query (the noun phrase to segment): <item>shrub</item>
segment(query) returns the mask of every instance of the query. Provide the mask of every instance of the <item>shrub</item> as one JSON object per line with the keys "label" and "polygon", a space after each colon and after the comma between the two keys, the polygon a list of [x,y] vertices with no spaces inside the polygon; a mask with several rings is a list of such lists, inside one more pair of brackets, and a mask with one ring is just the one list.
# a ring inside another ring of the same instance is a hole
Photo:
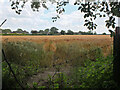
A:
{"label": "shrub", "polygon": [[75,78],[72,79],[72,83],[75,83],[74,87],[75,85],[75,87],[84,88],[116,88],[116,85],[113,80],[113,65],[112,63],[113,57],[108,56],[107,58],[100,58],[96,59],[96,61],[85,60],[87,61],[85,62],[84,66],[78,68],[74,68],[73,72],[74,70],[74,72],[72,76],[73,77]]}

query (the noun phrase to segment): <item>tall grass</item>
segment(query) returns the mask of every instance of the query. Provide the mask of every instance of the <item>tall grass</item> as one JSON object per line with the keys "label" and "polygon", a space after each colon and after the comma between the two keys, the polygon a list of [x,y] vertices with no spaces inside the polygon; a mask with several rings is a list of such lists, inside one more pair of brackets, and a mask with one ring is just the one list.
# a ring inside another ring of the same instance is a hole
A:
{"label": "tall grass", "polygon": [[67,61],[71,60],[70,61],[69,63],[74,65],[74,64],[78,63],[76,64],[82,65],[85,60],[89,59],[94,61],[97,57],[102,56],[102,52],[100,48],[96,46],[97,47],[89,47],[89,49],[87,48],[81,47],[79,43],[79,45],[77,45],[74,43],[61,43],[55,44],[54,42],[50,41],[51,42],[43,43],[39,44],[31,42],[7,42],[3,44],[3,48],[5,51],[6,56],[9,61],[23,66],[27,65],[31,65],[35,67],[51,67],[53,63],[61,63]]}
{"label": "tall grass", "polygon": [[[3,48],[7,57],[8,61],[12,64],[12,66],[14,69],[15,73],[20,80],[25,84],[28,78],[34,74],[36,74],[45,68],[52,68],[53,64],[59,64],[65,62],[66,60],[70,63],[66,63],[62,66],[72,66],[70,67],[77,66],[84,66],[84,62],[87,60],[97,61],[96,60],[97,58],[103,56],[102,51],[102,49],[96,46],[92,47],[90,44],[88,43],[78,44],[70,42],[72,43],[68,43],[65,42],[61,43],[55,43],[52,41],[50,41],[46,43],[45,42],[38,44],[38,43],[23,41],[25,42],[7,42],[3,43]],[[15,81],[14,81],[12,76],[10,72],[9,73],[9,69],[5,62],[3,62],[3,86],[6,87],[11,87],[11,82],[15,83]],[[89,47],[87,46],[91,46],[91,47]],[[17,85],[15,84],[16,86],[17,88]],[[82,47],[85,46],[86,46],[86,47]],[[5,79],[8,78],[10,79]],[[4,58],[3,59],[4,61]]]}
{"label": "tall grass", "polygon": [[[6,53],[7,58],[9,61],[23,66],[27,65],[31,65],[37,67],[42,67],[46,65],[49,65],[46,60],[51,59],[47,55],[48,58],[46,59],[46,54],[50,54],[52,53],[45,53],[42,47],[42,44],[38,44],[30,42],[8,42],[3,45],[3,49],[5,50],[5,55]],[[38,65],[40,66],[35,66]]]}

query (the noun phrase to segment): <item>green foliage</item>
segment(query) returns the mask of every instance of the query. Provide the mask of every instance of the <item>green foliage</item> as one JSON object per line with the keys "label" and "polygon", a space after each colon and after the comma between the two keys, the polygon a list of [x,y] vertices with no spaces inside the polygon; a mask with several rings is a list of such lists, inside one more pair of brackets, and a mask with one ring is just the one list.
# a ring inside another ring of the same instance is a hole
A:
{"label": "green foliage", "polygon": [[39,30],[40,35],[41,34],[44,34],[44,31],[43,30]]}
{"label": "green foliage", "polygon": [[96,59],[96,61],[95,62],[88,60],[87,59],[83,67],[80,67],[74,70],[75,71],[73,75],[76,75],[71,77],[74,77],[72,81],[72,83],[75,83],[75,87],[76,86],[80,88],[116,88],[116,85],[114,81],[113,80],[113,65],[112,63],[113,57],[109,57],[105,58],[100,58]]}
{"label": "green foliage", "polygon": [[[108,1],[110,2],[100,1],[88,2],[84,3],[84,0],[81,1],[77,0],[74,3],[74,5],[79,5],[78,10],[80,10],[83,14],[84,12],[84,16],[85,20],[86,20],[84,25],[87,26],[88,29],[91,30],[96,29],[97,25],[94,22],[94,21],[97,17],[97,16],[101,17],[105,17],[106,16],[110,17],[109,20],[104,21],[106,22],[106,27],[111,28],[109,27],[115,28],[115,16],[118,17],[120,17],[120,13],[119,15],[120,11],[119,9],[120,5],[120,2],[114,2]],[[54,15],[52,18],[54,23],[57,19],[61,18],[60,17],[59,15],[64,13],[65,11],[65,6],[69,4],[69,1],[60,0],[60,1],[53,0],[49,0],[52,4],[55,3],[57,4],[56,9],[57,14],[54,18]],[[18,14],[20,14],[27,1],[23,0],[18,1],[14,0],[10,0],[11,2],[11,8]],[[36,2],[32,1],[30,5],[31,5],[31,9],[34,11],[39,11],[39,8],[42,7],[48,10],[48,8],[46,4],[47,2],[43,0],[40,1],[38,0]],[[95,13],[96,12],[98,13]]]}
{"label": "green foliage", "polygon": [[54,88],[52,89],[59,88],[68,88],[69,87],[69,83],[68,79],[66,75],[62,73],[58,73],[56,74],[54,80],[50,75],[48,79],[48,83],[47,87],[50,88]]}
{"label": "green foliage", "polygon": [[[30,42],[8,42],[4,44],[3,47],[5,51],[7,57],[9,61],[23,66],[28,65],[35,67],[36,67],[36,69],[39,67],[50,66],[50,62],[48,65],[47,61],[52,61],[50,60],[52,56],[52,52],[45,52],[43,48],[43,44],[38,44]],[[49,56],[51,57],[48,57]]]}
{"label": "green foliage", "polygon": [[[112,73],[113,65],[112,63],[113,57],[110,57],[104,58],[102,53],[102,49],[98,47],[93,47],[89,48],[89,52],[87,48],[80,48],[83,46],[75,43],[68,44],[66,43],[56,44],[56,51],[45,51],[43,47],[44,45],[44,43],[38,44],[31,42],[5,42],[7,43],[3,43],[3,48],[5,51],[5,53],[9,62],[10,62],[13,69],[19,81],[27,87],[29,87],[26,82],[32,75],[36,74],[41,71],[44,70],[45,67],[49,67],[48,68],[52,67],[54,61],[58,61],[60,64],[59,60],[62,60],[62,62],[67,60],[69,62],[65,64],[72,65],[70,66],[74,68],[71,71],[70,76],[68,76],[62,73],[59,73],[55,75],[55,78],[52,78],[52,76],[49,76],[48,83],[42,86],[39,86],[38,83],[33,83],[33,87],[36,88],[94,88],[115,88],[117,87],[112,78],[113,76],[113,71]],[[3,77],[2,75],[3,81],[3,88],[17,88],[19,87],[15,80],[6,63],[7,62],[3,62],[2,65],[3,65],[2,68]],[[58,72],[61,67],[62,66],[57,65],[56,68]]]}
{"label": "green foliage", "polygon": [[[55,84],[53,85],[55,85],[60,88],[68,88],[69,87],[68,84],[68,79],[63,73],[59,73],[59,75],[58,73],[54,81]],[[56,84],[57,84],[58,85],[56,85]]]}
{"label": "green foliage", "polygon": [[62,29],[60,33],[62,34],[60,35],[65,35],[65,31],[63,30]]}
{"label": "green foliage", "polygon": [[31,33],[33,34],[37,34],[39,32],[36,30],[32,30]]}
{"label": "green foliage", "polygon": [[[63,62],[63,60],[69,60],[67,61],[72,60],[72,61],[68,62],[74,65],[77,62],[80,66],[80,64],[82,65],[84,61],[84,60],[89,59],[95,60],[98,56],[97,55],[101,56],[100,52],[101,53],[100,49],[98,48],[99,49],[91,53],[90,52],[90,51],[94,49],[92,48],[89,50],[89,54],[87,55],[84,54],[88,52],[87,49],[83,48],[81,48],[81,46],[74,44],[76,43],[69,44],[61,43],[63,44],[58,44],[52,47],[56,48],[56,50],[54,51],[50,51],[48,52],[43,49],[47,48],[49,47],[43,47],[44,45],[44,43],[40,44],[38,44],[31,42],[5,42],[7,43],[3,43],[3,49],[5,50],[5,54],[6,54],[8,60],[13,63],[23,66],[31,66],[38,70],[39,68],[44,67],[51,67],[54,60],[60,59],[57,61],[62,60],[61,62]],[[95,49],[98,49],[96,48],[98,47],[94,48]],[[94,54],[94,58],[93,56]]]}
{"label": "green foliage", "polygon": [[68,35],[73,35],[75,33],[73,31],[69,30],[67,32]]}
{"label": "green foliage", "polygon": [[23,30],[19,28],[16,30],[19,32],[23,32]]}
{"label": "green foliage", "polygon": [[114,88],[120,88],[119,86],[117,86],[113,79],[113,63],[112,65],[113,57],[111,56],[109,56],[105,58],[104,57],[100,57],[95,60],[97,61],[86,60],[84,64],[84,66],[80,66],[76,67],[71,70],[71,75],[69,76],[65,75],[62,73],[60,73],[56,74],[55,78],[53,80],[52,77],[50,76],[49,75],[48,84],[50,84],[46,87],[51,88],[98,88],[96,89],[105,88],[109,89]]}
{"label": "green foliage", "polygon": [[[78,32],[81,33],[83,35],[92,35],[94,34],[90,31],[86,32],[80,31]],[[96,32],[95,35],[97,34]]]}
{"label": "green foliage", "polygon": [[59,33],[58,32],[59,29],[55,27],[51,27],[50,32],[51,35],[55,35]]}
{"label": "green foliage", "polygon": [[[104,88],[109,89],[113,88],[115,89],[119,89],[120,87],[116,85],[116,84],[113,79],[113,67],[112,60],[113,62],[113,57],[109,56],[106,58],[100,58],[96,59],[96,61],[95,62],[90,60],[86,61],[82,67],[77,67],[71,70],[71,74],[73,75],[69,76],[68,76],[62,73],[60,73],[56,74],[54,80],[50,75],[48,81],[48,82],[46,86],[43,86],[51,89],[62,88],[95,88],[99,89]],[[38,87],[37,84],[36,87]]]}
{"label": "green foliage", "polygon": [[2,34],[0,35],[7,36],[35,36],[39,35],[37,36],[42,35],[47,35],[45,34],[35,34],[37,33],[33,34],[28,34],[20,33],[22,34],[15,33],[11,33],[9,34]]}
{"label": "green foliage", "polygon": [[[20,85],[19,87],[18,82],[17,84],[8,66],[6,62],[3,62],[2,65],[2,87],[3,89],[12,88],[20,88]],[[19,67],[19,66],[15,64],[11,64],[11,68],[12,67],[14,72],[17,77],[17,78],[22,84],[22,79],[25,79],[25,74],[27,74],[23,71],[25,70]],[[25,83],[24,82],[24,84],[25,84]]]}
{"label": "green foliage", "polygon": [[106,35],[106,33],[103,33],[103,35]]}
{"label": "green foliage", "polygon": [[[36,74],[41,71],[46,67],[50,67],[52,65],[51,62],[48,62],[51,60],[52,52],[47,53],[46,51],[45,53],[42,47],[42,43],[41,45],[35,43],[27,42],[6,42],[5,44],[4,42],[3,48],[7,57],[7,59],[11,65],[18,79],[19,80],[25,85],[26,85],[27,79],[31,76],[35,74]],[[2,70],[3,76],[3,88],[17,88],[18,86],[15,80],[14,79],[14,78],[10,72],[7,64],[5,63],[7,62],[3,62],[3,67],[2,65],[3,72]],[[46,56],[47,55],[49,56]],[[4,61],[4,58],[3,59]]]}
{"label": "green foliage", "polygon": [[49,31],[49,29],[45,29],[44,32],[45,35],[48,35]]}
{"label": "green foliage", "polygon": [[1,29],[2,31],[2,33],[7,34],[7,33],[11,33],[11,30],[9,29]]}
{"label": "green foliage", "polygon": [[[81,33],[83,35],[93,35],[93,33],[91,31],[85,32],[79,31],[79,33]],[[96,32],[94,33],[96,36],[97,33]]]}

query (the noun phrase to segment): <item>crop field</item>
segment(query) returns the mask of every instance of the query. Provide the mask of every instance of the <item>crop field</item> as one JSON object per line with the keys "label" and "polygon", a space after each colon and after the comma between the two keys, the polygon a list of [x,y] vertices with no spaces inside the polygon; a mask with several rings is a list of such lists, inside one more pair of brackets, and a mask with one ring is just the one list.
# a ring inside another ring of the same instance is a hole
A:
{"label": "crop field", "polygon": [[[59,78],[55,77],[58,79],[54,79],[52,78],[56,75],[56,71],[57,73],[61,72],[66,74],[64,75],[68,75],[74,79],[69,85],[68,84],[64,84],[66,88],[67,86],[74,87],[73,84],[76,80],[75,75],[74,73],[79,72],[76,75],[81,73],[80,72],[80,70],[74,68],[84,67],[86,65],[85,62],[89,61],[96,62],[98,59],[105,58],[112,54],[112,46],[113,46],[112,42],[113,42],[111,37],[109,36],[111,35],[61,35],[59,36],[2,36],[2,46],[5,52],[7,58],[20,81],[21,82],[23,82],[23,86],[27,85],[29,87],[36,87],[43,88],[43,86],[49,88],[53,87],[52,88],[60,86],[63,87],[59,81],[61,80],[59,74]],[[12,84],[8,82],[11,82],[16,83],[12,76],[6,63],[4,61],[3,63],[3,79],[8,81],[7,82],[3,82],[3,85],[8,87]],[[12,86],[20,87],[19,86],[15,84],[15,85]],[[65,82],[66,78],[64,83],[69,82],[69,80]],[[71,70],[75,70],[72,73]],[[9,79],[5,79],[8,77],[9,75]],[[50,82],[54,82],[54,86],[52,83]],[[46,85],[45,81],[46,82],[48,83]],[[99,63],[103,63],[103,60],[102,62]],[[100,75],[99,72],[98,75]],[[52,80],[53,80],[55,81],[51,81]]]}
{"label": "crop field", "polygon": [[[84,48],[89,50],[89,49],[93,47],[93,48],[96,47],[103,47],[103,49],[104,55],[107,55],[108,54],[110,49],[111,49],[112,41],[111,37],[109,36],[111,35],[62,35],[58,36],[4,36],[2,37],[2,41],[3,43],[7,41],[8,42],[19,42],[17,41],[22,42],[34,42],[38,44],[43,44],[44,42],[44,49],[48,49],[49,46],[52,50],[53,48],[53,51],[56,51],[57,45],[63,45],[63,44],[67,45],[71,45],[78,46],[78,48]],[[103,46],[107,46],[105,45],[110,45],[107,48]]]}

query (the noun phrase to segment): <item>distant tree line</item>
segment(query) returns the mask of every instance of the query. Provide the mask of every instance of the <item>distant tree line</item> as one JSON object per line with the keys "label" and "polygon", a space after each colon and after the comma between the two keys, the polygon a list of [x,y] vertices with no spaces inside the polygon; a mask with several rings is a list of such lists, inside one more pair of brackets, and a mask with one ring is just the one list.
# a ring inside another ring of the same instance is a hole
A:
{"label": "distant tree line", "polygon": [[96,31],[95,33],[90,32],[92,31],[85,32],[79,31],[80,32],[75,32],[71,30],[67,30],[67,32],[64,30],[60,30],[62,31],[58,32],[59,29],[55,27],[51,27],[50,29],[48,28],[44,30],[38,30],[40,31],[34,30],[33,31],[32,29],[31,34],[35,34],[46,35],[97,35]]}
{"label": "distant tree line", "polygon": [[[62,30],[59,32],[58,31],[59,29],[55,27],[51,27],[50,29],[48,28],[44,30],[38,30],[40,31],[36,30],[31,30],[31,32],[30,33],[25,30],[23,30],[19,28],[15,31],[11,31],[10,29],[0,29],[1,32],[2,30],[2,34],[26,34],[39,35],[97,35],[97,33],[95,32],[93,33],[92,31],[84,32],[83,31],[75,32],[71,30],[66,30],[68,31]],[[103,33],[103,35],[106,35],[106,33]]]}
{"label": "distant tree line", "polygon": [[0,29],[1,32],[2,30],[2,34],[28,34],[30,33],[25,30],[23,30],[19,28],[15,31],[11,31],[11,29]]}

